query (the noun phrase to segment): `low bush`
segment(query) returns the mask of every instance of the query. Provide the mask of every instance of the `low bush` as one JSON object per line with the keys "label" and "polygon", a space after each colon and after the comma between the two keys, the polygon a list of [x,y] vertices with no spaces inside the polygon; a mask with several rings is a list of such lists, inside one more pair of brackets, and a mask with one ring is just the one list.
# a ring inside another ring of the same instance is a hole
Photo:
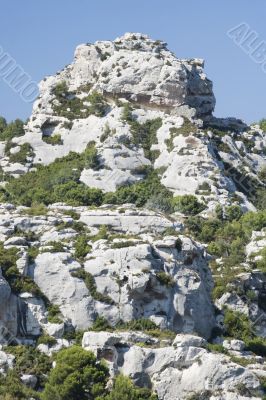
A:
{"label": "low bush", "polygon": [[41,344],[48,345],[50,347],[54,346],[57,342],[55,338],[50,336],[46,334],[43,334],[43,335],[39,337],[37,341],[37,345]]}
{"label": "low bush", "polygon": [[86,256],[87,254],[91,252],[92,247],[88,244],[88,240],[89,240],[88,236],[84,234],[80,235],[79,235],[75,241],[74,248],[75,246],[75,252],[74,254],[75,258],[83,260]]}
{"label": "low bush", "polygon": [[14,153],[9,153],[9,161],[13,163],[19,163],[24,164],[27,162],[28,158],[33,156],[33,150],[30,144],[28,143],[24,143],[24,144],[20,146],[20,150],[18,152]]}
{"label": "low bush", "polygon": [[90,294],[94,300],[102,302],[108,304],[113,305],[114,303],[110,296],[106,295],[103,294],[97,291],[97,288],[93,275],[85,271],[84,268],[80,268],[72,272],[72,276],[76,278],[81,279],[83,280],[90,293]]}
{"label": "low bush", "polygon": [[66,82],[62,82],[53,88],[53,93],[58,103],[53,103],[53,110],[55,114],[59,116],[68,118],[70,120],[81,118],[86,118],[90,115],[95,115],[99,117],[103,117],[107,110],[107,104],[102,94],[98,93],[94,91],[89,95],[82,99],[76,96],[76,92],[70,92],[67,86]]}
{"label": "low bush", "polygon": [[173,287],[175,284],[175,282],[171,275],[163,271],[161,271],[156,273],[156,276],[161,285],[164,285],[168,287]]}
{"label": "low bush", "polygon": [[[70,205],[101,205],[103,200],[103,195],[101,191],[97,189],[91,189],[79,181],[81,171],[85,168],[99,168],[99,163],[97,153],[94,143],[90,143],[84,152],[80,154],[71,152],[66,156],[56,160],[52,163],[46,166],[38,166],[36,171],[29,172],[17,179],[11,178],[9,183],[6,186],[6,200],[19,204],[30,206],[39,203],[46,205],[57,202],[64,202]],[[24,190],[27,186],[27,191]]]}
{"label": "low bush", "polygon": [[152,145],[158,143],[157,137],[157,133],[158,129],[162,126],[162,122],[161,118],[157,118],[152,120],[148,120],[144,123],[140,123],[133,117],[131,105],[128,102],[124,107],[122,113],[122,119],[130,125],[130,129],[131,131],[133,144],[137,146],[141,146],[144,150],[145,157],[153,161],[157,158],[155,153],[151,150]]}
{"label": "low bush", "polygon": [[25,134],[24,127],[24,123],[21,119],[17,119],[7,124],[6,120],[2,117],[0,117],[0,141],[9,141],[15,137],[19,137],[24,135]]}
{"label": "low bush", "polygon": [[62,145],[63,143],[62,139],[60,134],[55,134],[52,136],[47,136],[43,135],[42,138],[43,141],[48,144],[55,145]]}
{"label": "low bush", "polygon": [[62,323],[61,312],[59,306],[54,304],[49,304],[47,308],[48,314],[48,322],[58,324]]}
{"label": "low bush", "polygon": [[177,196],[173,198],[172,203],[175,211],[178,211],[185,214],[186,215],[195,215],[203,211],[206,207],[201,203],[200,203],[194,195],[185,195],[181,196]]}
{"label": "low bush", "polygon": [[47,375],[52,367],[52,362],[49,357],[33,347],[29,346],[10,346],[5,348],[6,352],[15,356],[14,372],[19,375],[26,374],[31,374],[36,376],[38,380],[37,387],[42,388],[46,380]]}
{"label": "low bush", "polygon": [[118,375],[115,379],[111,393],[104,397],[104,400],[158,400],[158,397],[149,390],[151,389],[136,387],[129,378],[122,375]]}
{"label": "low bush", "polygon": [[18,294],[25,292],[29,292],[38,297],[44,298],[44,296],[39,288],[33,280],[29,277],[21,275],[16,265],[16,261],[18,260],[18,248],[13,247],[6,249],[4,248],[3,243],[0,243],[0,263],[3,275],[9,284],[11,288],[13,293]]}
{"label": "low bush", "polygon": [[72,346],[57,353],[55,358],[56,364],[55,368],[50,373],[42,395],[42,400],[69,399],[78,399],[82,400],[89,399],[95,399],[106,394],[106,387],[108,376],[108,368],[101,363],[97,361],[93,353],[87,351],[78,346]]}

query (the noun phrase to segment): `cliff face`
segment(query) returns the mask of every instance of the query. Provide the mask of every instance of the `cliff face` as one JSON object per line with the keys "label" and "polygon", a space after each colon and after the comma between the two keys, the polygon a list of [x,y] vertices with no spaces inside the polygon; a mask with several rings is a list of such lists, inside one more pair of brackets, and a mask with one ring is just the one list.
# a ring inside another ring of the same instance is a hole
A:
{"label": "cliff face", "polygon": [[[40,93],[24,132],[0,143],[0,164],[2,171],[0,222],[0,344],[17,343],[36,345],[37,338],[46,334],[55,340],[39,344],[38,349],[48,355],[74,343],[74,332],[85,330],[82,346],[107,362],[112,377],[121,372],[131,377],[137,385],[154,388],[160,400],[183,400],[194,394],[214,399],[239,399],[260,396],[260,378],[264,376],[264,358],[248,349],[243,337],[233,338],[224,321],[227,317],[224,307],[247,318],[257,336],[265,337],[265,279],[263,267],[254,271],[254,260],[263,263],[266,225],[263,212],[255,214],[257,194],[265,187],[265,134],[259,126],[250,127],[235,119],[218,119],[213,116],[215,102],[211,81],[204,75],[202,59],[182,60],[175,57],[162,41],[154,41],[145,35],[129,33],[115,40],[79,45],[76,50],[74,61],[54,76],[45,78],[40,84]],[[14,362],[13,357],[0,350],[0,372],[6,372]],[[93,332],[100,321],[110,332]],[[206,340],[212,340],[216,347],[208,347]]]}

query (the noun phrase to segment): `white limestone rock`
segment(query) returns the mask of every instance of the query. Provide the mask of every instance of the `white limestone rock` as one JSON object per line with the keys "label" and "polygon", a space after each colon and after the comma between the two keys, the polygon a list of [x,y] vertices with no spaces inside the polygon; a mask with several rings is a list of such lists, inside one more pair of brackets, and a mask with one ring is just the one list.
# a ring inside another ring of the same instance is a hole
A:
{"label": "white limestone rock", "polygon": [[210,353],[202,347],[202,342],[194,336],[179,335],[178,340],[179,345],[175,347],[149,348],[133,344],[130,340],[121,342],[120,333],[110,333],[102,332],[98,333],[86,332],[83,338],[83,347],[88,350],[93,350],[98,359],[105,359],[112,375],[122,373],[130,377],[137,385],[152,387],[157,392],[159,400],[174,400],[185,399],[193,393],[208,392],[210,396],[218,393],[226,399],[228,393],[234,393],[237,399],[238,387],[245,387],[251,393],[256,393],[260,386],[259,380],[254,373],[230,361],[229,357],[215,353]]}

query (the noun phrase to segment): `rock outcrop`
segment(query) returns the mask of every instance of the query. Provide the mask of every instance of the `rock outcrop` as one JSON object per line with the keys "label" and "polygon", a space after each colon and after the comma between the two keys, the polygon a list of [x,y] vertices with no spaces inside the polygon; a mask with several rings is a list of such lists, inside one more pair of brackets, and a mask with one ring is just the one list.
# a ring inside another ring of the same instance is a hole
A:
{"label": "rock outcrop", "polygon": [[[256,212],[257,194],[265,188],[266,146],[265,132],[258,125],[250,126],[234,118],[220,119],[213,116],[215,101],[211,82],[204,73],[204,61],[199,59],[184,60],[176,57],[161,40],[156,41],[143,34],[128,33],[117,40],[83,44],[77,47],[73,62],[54,76],[46,77],[40,84],[40,95],[35,102],[32,114],[23,131],[6,137],[0,144],[1,191],[0,218],[0,374],[4,376],[13,368],[24,386],[40,391],[43,376],[35,376],[31,369],[21,368],[21,355],[26,347],[47,360],[55,353],[76,344],[83,335],[82,346],[108,365],[111,379],[120,374],[128,375],[135,384],[156,391],[159,400],[240,400],[261,398],[265,389],[266,281],[264,265],[266,241],[266,219],[263,211],[255,221],[241,220],[241,213]],[[224,325],[227,312],[245,319],[233,330]],[[231,240],[234,245],[234,259],[227,264],[231,249]],[[219,284],[214,302],[213,287],[218,280]],[[11,354],[12,345],[21,345],[18,350]]]}

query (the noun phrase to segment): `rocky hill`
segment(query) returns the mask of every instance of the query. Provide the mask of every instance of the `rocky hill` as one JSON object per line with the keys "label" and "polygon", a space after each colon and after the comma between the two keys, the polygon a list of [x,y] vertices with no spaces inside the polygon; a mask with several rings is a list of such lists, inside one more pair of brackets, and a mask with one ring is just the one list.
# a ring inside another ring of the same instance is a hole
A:
{"label": "rocky hill", "polygon": [[[18,120],[8,124],[0,118],[0,164],[1,168],[0,213],[0,399],[119,399],[123,390],[134,393],[129,399],[190,400],[263,398],[266,387],[266,249],[266,137],[264,124],[249,126],[234,118],[217,119],[213,115],[215,100],[211,82],[203,72],[204,61],[177,59],[164,42],[139,34],[128,33],[115,40],[77,46],[73,63],[40,83],[40,95],[34,105],[32,115],[25,125]],[[83,385],[75,386],[83,380],[84,368],[80,363],[84,359],[103,376],[94,387],[87,375]],[[103,359],[107,368],[99,363]]]}

